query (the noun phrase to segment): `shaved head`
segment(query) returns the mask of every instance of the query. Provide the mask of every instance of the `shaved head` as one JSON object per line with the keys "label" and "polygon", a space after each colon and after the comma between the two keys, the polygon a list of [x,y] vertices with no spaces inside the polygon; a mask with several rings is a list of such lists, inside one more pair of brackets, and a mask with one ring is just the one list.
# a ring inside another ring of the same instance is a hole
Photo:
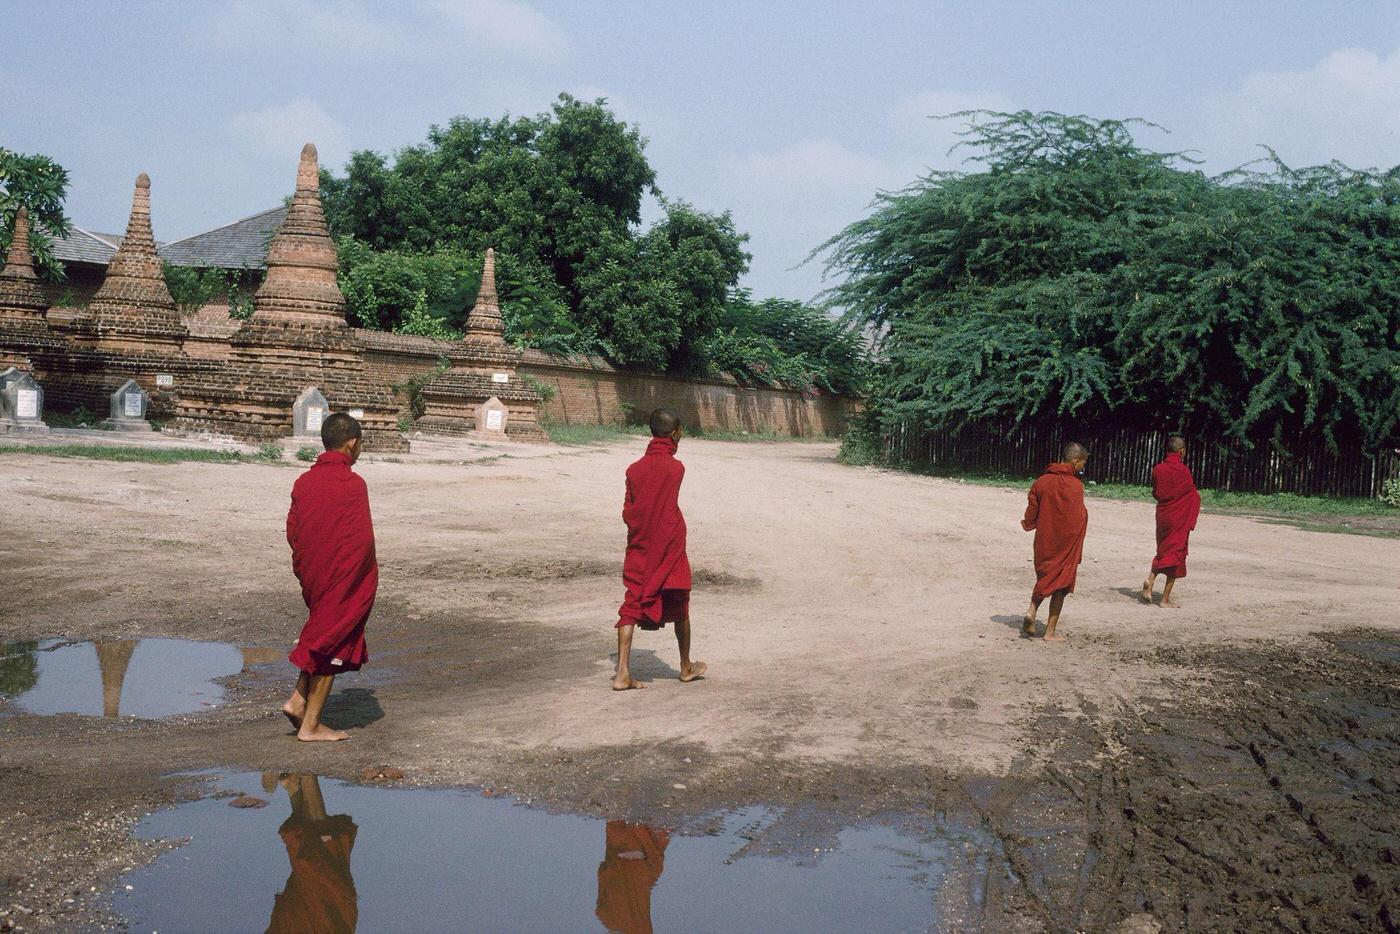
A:
{"label": "shaved head", "polygon": [[1181,434],[1173,434],[1168,437],[1166,447],[1169,452],[1176,453],[1183,452],[1187,447],[1186,439]]}
{"label": "shaved head", "polygon": [[1083,458],[1087,458],[1088,454],[1087,448],[1082,443],[1070,441],[1066,443],[1062,450],[1062,462],[1069,463]]}
{"label": "shaved head", "polygon": [[344,412],[336,412],[325,418],[321,427],[321,436],[325,450],[330,451],[340,450],[351,441],[360,439],[362,432],[360,424],[354,417]]}
{"label": "shaved head", "polygon": [[682,424],[679,416],[673,409],[662,407],[654,410],[649,416],[649,425],[652,436],[658,438],[671,436]]}

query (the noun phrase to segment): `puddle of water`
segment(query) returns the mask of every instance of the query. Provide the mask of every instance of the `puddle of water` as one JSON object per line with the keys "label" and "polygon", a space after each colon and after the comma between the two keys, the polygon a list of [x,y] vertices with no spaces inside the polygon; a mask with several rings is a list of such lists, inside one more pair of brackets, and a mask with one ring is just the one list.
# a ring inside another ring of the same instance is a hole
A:
{"label": "puddle of water", "polygon": [[796,853],[783,852],[784,814],[759,807],[713,817],[698,836],[638,824],[548,813],[462,791],[378,788],[301,775],[241,774],[215,776],[219,791],[249,793],[271,802],[263,808],[231,808],[228,797],[206,798],[146,817],[136,830],[139,837],[191,840],[123,879],[115,901],[135,931],[488,931],[539,932],[612,930],[632,934],[654,931],[922,931],[960,926],[979,915],[991,846],[979,830],[930,826],[917,832],[878,826],[847,828],[828,835],[835,844],[816,853],[805,843]]}
{"label": "puddle of water", "polygon": [[282,650],[262,648],[242,648],[228,644],[167,639],[143,639],[97,642],[76,642],[54,639],[0,644],[0,694],[20,710],[43,715],[66,713],[111,717],[125,716],[151,719],[195,712],[220,703],[224,691],[215,681],[255,665],[284,658]]}

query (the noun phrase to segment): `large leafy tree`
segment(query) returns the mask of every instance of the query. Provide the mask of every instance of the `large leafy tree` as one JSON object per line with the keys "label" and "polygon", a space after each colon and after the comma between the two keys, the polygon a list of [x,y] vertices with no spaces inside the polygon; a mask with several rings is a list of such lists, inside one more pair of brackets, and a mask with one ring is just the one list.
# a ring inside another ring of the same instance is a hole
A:
{"label": "large leafy tree", "polygon": [[460,118],[431,130],[426,143],[400,150],[392,160],[372,152],[355,152],[343,178],[322,175],[330,228],[342,242],[342,278],[353,313],[367,326],[396,327],[423,292],[427,312],[450,319],[468,303],[481,252],[493,245],[499,258],[498,278],[509,335],[518,342],[554,350],[601,352],[626,365],[659,369],[701,365],[694,340],[714,327],[729,292],[748,266],[743,241],[727,214],[711,215],[679,202],[665,204],[665,216],[645,234],[637,230],[643,197],[657,189],[640,132],[616,119],[601,100],[587,103],[562,94],[547,115],[493,120]]}
{"label": "large leafy tree", "polygon": [[37,267],[51,280],[60,281],[63,277],[62,264],[52,256],[54,238],[65,236],[71,229],[71,224],[63,211],[69,180],[68,172],[50,157],[39,154],[25,155],[0,146],[0,257],[8,249],[13,231],[15,212],[21,207],[27,207],[31,223],[31,245]]}
{"label": "large leafy tree", "polygon": [[872,213],[829,242],[830,264],[847,276],[830,298],[878,337],[880,352],[869,411],[886,428],[900,422],[936,427],[1043,417],[1104,418],[1147,426],[1188,425],[1279,445],[1300,432],[1316,431],[1331,443],[1377,443],[1395,437],[1400,409],[1400,176],[1396,172],[1356,171],[1337,164],[1295,171],[1278,161],[1212,178],[1195,169],[1183,154],[1150,151],[1135,143],[1132,122],[1024,112],[976,114],[963,136],[979,171],[932,173],[902,191],[882,196]]}

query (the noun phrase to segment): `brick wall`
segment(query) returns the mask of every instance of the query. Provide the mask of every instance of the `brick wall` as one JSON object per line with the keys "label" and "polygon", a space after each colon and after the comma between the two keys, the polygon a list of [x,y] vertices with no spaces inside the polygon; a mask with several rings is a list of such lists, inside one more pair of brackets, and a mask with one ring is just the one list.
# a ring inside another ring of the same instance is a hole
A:
{"label": "brick wall", "polygon": [[[806,398],[799,392],[781,389],[744,387],[728,376],[700,379],[688,379],[618,370],[598,358],[563,358],[528,349],[518,371],[554,388],[554,397],[540,409],[545,422],[573,424],[621,424],[640,421],[654,408],[664,405],[677,409],[688,426],[704,431],[748,432],[791,436],[840,435],[859,402],[829,395]],[[393,350],[374,332],[356,332],[365,336],[365,370],[389,385],[400,385],[435,368],[446,344],[427,338],[407,338],[395,334]]]}

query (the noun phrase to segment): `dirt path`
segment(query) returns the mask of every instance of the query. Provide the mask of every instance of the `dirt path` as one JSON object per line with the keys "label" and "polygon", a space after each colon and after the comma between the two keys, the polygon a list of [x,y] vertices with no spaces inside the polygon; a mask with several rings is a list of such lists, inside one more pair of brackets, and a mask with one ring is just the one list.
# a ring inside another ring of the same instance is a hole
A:
{"label": "dirt path", "polygon": [[[764,797],[829,798],[854,813],[923,803],[939,782],[1020,778],[1052,765],[1073,745],[1078,766],[1106,775],[1145,713],[1189,698],[1210,710],[1237,702],[1238,668],[1169,653],[1237,652],[1261,639],[1301,660],[1338,651],[1315,634],[1367,626],[1400,630],[1394,607],[1400,541],[1318,533],[1238,517],[1202,516],[1177,611],[1141,606],[1135,595],[1153,551],[1151,505],[1092,500],[1084,566],[1062,622],[1072,641],[1059,648],[1017,638],[1016,626],[1031,585],[1030,536],[1018,528],[1024,493],[836,464],[833,445],[685,441],[680,452],[688,471],[681,502],[690,526],[697,656],[711,663],[711,677],[688,687],[675,682],[675,646],[668,634],[641,634],[635,672],[652,688],[620,695],[607,690],[621,559],[621,476],[641,441],[582,448],[430,444],[397,461],[366,462],[383,570],[380,601],[369,635],[374,668],[345,682],[335,707],[354,740],[332,748],[295,745],[269,706],[284,686],[259,676],[236,679],[229,703],[209,715],[145,724],[0,714],[0,781],[24,806],[0,820],[0,831],[33,837],[59,824],[55,854],[86,842],[82,820],[61,820],[64,800],[84,802],[117,823],[180,792],[159,774],[217,764],[352,776],[367,764],[391,762],[422,784],[476,784],[592,810],[700,809]],[[164,636],[263,645],[286,645],[303,618],[281,532],[293,466],[145,465],[0,454],[0,581],[7,638]],[[135,857],[118,832],[81,855],[0,859],[0,900],[30,884],[53,905]],[[1134,907],[1121,901],[1034,912],[1012,898],[1008,908],[1053,927],[1083,915],[1112,920]],[[91,771],[124,778],[124,792],[107,796]],[[682,774],[689,791],[680,797],[669,786]],[[59,882],[34,882],[40,864]],[[1096,741],[1071,740],[1081,724]]]}

